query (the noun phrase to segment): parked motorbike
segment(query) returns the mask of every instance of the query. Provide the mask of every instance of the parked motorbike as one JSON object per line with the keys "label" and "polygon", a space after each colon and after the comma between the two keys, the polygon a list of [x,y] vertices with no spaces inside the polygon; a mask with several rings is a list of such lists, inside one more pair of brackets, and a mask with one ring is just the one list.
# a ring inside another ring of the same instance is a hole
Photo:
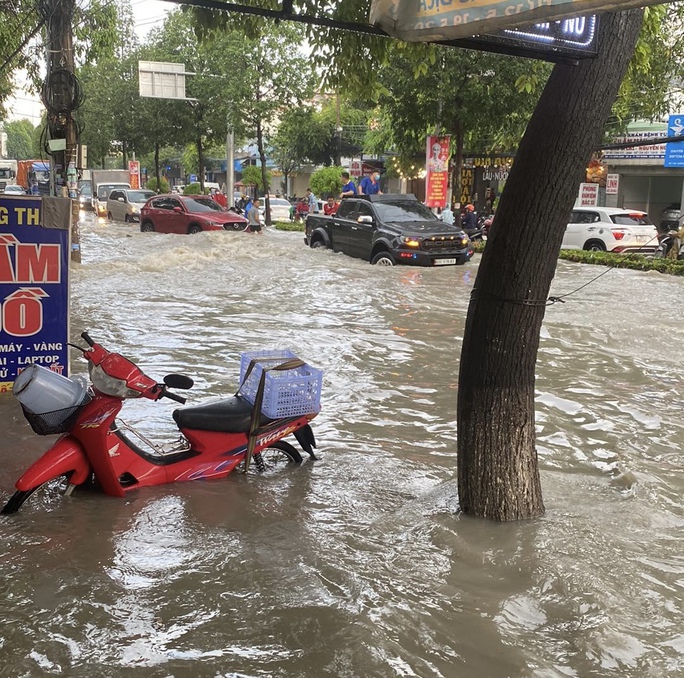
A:
{"label": "parked motorbike", "polygon": [[[40,487],[60,481],[68,497],[76,487],[92,484],[107,495],[121,497],[138,488],[180,481],[226,477],[241,464],[245,473],[253,462],[258,473],[277,460],[298,463],[303,460],[299,450],[282,438],[292,434],[305,452],[314,460],[315,438],[309,423],[317,414],[317,401],[311,403],[309,412],[271,419],[262,413],[267,372],[273,370],[295,370],[288,377],[307,365],[297,358],[285,360],[276,366],[262,369],[253,403],[240,395],[196,406],[176,409],[172,415],[180,433],[178,439],[160,446],[117,417],[126,399],[143,397],[155,401],[165,398],[184,404],[187,400],[169,389],[191,389],[194,380],[182,374],[169,374],[160,383],[144,374],[133,362],[119,354],[110,352],[84,332],[80,335],[89,348],[68,344],[80,351],[88,362],[91,384],[83,377],[68,378],[35,364],[17,376],[13,392],[20,402],[27,420],[37,434],[65,433],[16,481],[16,490],[0,513],[13,514]],[[251,360],[242,383],[246,384],[257,363]]]}
{"label": "parked motorbike", "polygon": [[682,238],[683,233],[678,230],[674,229],[658,235],[659,242],[654,254],[654,258],[660,258],[671,257],[680,260],[684,259],[684,241]]}
{"label": "parked motorbike", "polygon": [[470,231],[465,230],[471,241],[475,242],[480,241],[487,241],[489,229],[493,222],[494,214],[487,216],[479,216],[477,223],[477,229]]}

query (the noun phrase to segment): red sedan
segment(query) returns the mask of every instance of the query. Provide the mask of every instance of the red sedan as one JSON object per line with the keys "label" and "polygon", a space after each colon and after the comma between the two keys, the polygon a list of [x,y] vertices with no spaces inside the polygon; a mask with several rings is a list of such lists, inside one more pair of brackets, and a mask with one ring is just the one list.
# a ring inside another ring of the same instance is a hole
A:
{"label": "red sedan", "polygon": [[165,194],[153,197],[142,207],[140,213],[141,231],[166,233],[189,234],[212,230],[219,230],[242,231],[246,228],[248,221],[243,217],[222,207],[209,196],[197,195],[186,196],[175,194]]}

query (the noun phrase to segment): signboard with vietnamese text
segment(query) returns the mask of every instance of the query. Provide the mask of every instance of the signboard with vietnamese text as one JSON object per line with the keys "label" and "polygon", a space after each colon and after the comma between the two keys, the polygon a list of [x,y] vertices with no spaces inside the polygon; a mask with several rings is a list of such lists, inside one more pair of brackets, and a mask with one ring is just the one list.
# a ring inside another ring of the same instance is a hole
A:
{"label": "signboard with vietnamese text", "polygon": [[381,28],[391,36],[407,41],[422,42],[440,42],[482,35],[533,24],[589,15],[598,12],[627,9],[653,4],[660,4],[660,0],[531,0],[524,2],[503,0],[371,0],[370,23]]}
{"label": "signboard with vietnamese text", "polygon": [[426,206],[444,208],[447,203],[448,179],[448,169],[450,150],[450,136],[428,136],[426,147]]}
{"label": "signboard with vietnamese text", "polygon": [[606,195],[617,195],[619,187],[619,174],[606,174]]}
{"label": "signboard with vietnamese text", "polygon": [[[662,143],[649,144],[623,148],[609,148],[604,150],[602,156],[604,160],[635,160],[658,159],[664,159],[666,144]],[[642,143],[651,139],[663,138],[667,133],[664,131],[650,131],[630,132],[625,136],[619,136],[612,139],[612,142],[616,144],[625,144],[631,142],[637,142]]]}
{"label": "signboard with vietnamese text", "polygon": [[577,206],[584,207],[594,207],[598,205],[599,189],[599,184],[593,183],[580,183],[579,199],[577,205]]}
{"label": "signboard with vietnamese text", "polygon": [[141,189],[140,172],[140,165],[139,161],[130,160],[129,163],[129,182],[132,189]]}
{"label": "signboard with vietnamese text", "polygon": [[12,198],[0,196],[0,392],[10,391],[17,374],[31,364],[36,363],[64,375],[68,374],[69,299],[70,200],[61,198]]}

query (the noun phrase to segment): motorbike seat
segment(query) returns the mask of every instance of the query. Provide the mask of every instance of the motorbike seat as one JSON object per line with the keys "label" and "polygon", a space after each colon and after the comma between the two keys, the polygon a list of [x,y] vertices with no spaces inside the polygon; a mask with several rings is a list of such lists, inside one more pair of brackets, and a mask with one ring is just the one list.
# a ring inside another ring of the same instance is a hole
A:
{"label": "motorbike seat", "polygon": [[[201,405],[174,410],[173,417],[179,429],[189,429],[230,433],[245,433],[249,431],[253,406],[244,397],[237,396]],[[259,421],[259,427],[263,426],[273,421],[262,414]]]}

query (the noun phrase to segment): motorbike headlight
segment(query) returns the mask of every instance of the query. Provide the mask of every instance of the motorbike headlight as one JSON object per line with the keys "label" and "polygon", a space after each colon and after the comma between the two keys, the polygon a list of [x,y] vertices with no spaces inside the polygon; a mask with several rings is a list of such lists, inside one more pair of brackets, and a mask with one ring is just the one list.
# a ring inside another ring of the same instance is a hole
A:
{"label": "motorbike headlight", "polygon": [[91,363],[89,365],[90,378],[96,390],[106,395],[121,398],[128,398],[141,397],[141,392],[128,388],[125,380],[120,379],[110,376],[103,370],[101,366],[96,366]]}

